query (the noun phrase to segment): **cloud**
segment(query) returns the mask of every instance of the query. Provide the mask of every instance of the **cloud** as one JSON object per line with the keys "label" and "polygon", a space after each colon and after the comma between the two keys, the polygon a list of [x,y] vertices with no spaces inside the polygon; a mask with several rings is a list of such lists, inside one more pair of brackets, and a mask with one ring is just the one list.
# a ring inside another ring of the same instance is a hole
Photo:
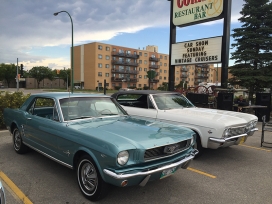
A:
{"label": "cloud", "polygon": [[[30,0],[2,0],[0,10],[0,25],[1,29],[0,36],[0,62],[15,62],[16,58],[23,59],[27,63],[31,63],[36,64],[40,62],[46,62],[50,59],[51,63],[56,64],[56,66],[64,60],[60,58],[60,53],[53,57],[47,53],[39,54],[33,52],[34,49],[55,46],[71,46],[71,21],[67,13],[59,13],[56,17],[52,14],[59,11],[67,11],[71,15],[73,22],[74,45],[80,44],[84,42],[108,40],[124,33],[136,33],[146,28],[159,27],[169,27],[170,2],[166,0],[138,0],[134,1],[130,0],[76,0],[78,1],[70,0],[48,0],[44,1]],[[232,8],[232,19],[235,23],[239,17],[239,13],[244,0],[234,0]]]}

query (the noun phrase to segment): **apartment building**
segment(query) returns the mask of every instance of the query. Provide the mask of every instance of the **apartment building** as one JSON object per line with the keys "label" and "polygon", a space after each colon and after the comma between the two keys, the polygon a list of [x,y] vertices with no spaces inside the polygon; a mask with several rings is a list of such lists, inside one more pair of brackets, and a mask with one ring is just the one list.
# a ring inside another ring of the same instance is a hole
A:
{"label": "apartment building", "polygon": [[[88,89],[94,90],[98,87],[104,87],[104,81],[106,81],[106,86],[108,89],[131,88],[138,88],[142,89],[149,86],[149,80],[147,76],[147,71],[152,70],[156,72],[155,78],[151,81],[150,85],[152,89],[158,89],[164,82],[168,83],[169,75],[169,55],[160,53],[158,51],[158,47],[153,45],[149,45],[142,49],[137,49],[101,43],[99,42],[95,42],[76,46],[74,48],[74,84]],[[179,84],[182,81],[187,81],[188,86],[193,87],[204,81],[209,82],[215,82],[214,74],[210,72],[215,70],[213,65],[204,64],[206,65],[196,65],[176,66],[175,71],[175,85]]]}
{"label": "apartment building", "polygon": [[92,42],[94,43],[85,44],[74,47],[74,83],[86,89],[96,89],[96,87],[104,87],[104,80],[106,80],[106,85],[108,89],[125,88],[127,87],[142,88],[149,86],[149,81],[147,77],[147,71],[152,70],[156,71],[156,76],[151,83],[151,88],[156,89],[164,82],[168,82],[169,58],[167,54],[158,53],[158,47],[149,45],[144,49],[136,49],[114,45],[106,44],[98,42]]}

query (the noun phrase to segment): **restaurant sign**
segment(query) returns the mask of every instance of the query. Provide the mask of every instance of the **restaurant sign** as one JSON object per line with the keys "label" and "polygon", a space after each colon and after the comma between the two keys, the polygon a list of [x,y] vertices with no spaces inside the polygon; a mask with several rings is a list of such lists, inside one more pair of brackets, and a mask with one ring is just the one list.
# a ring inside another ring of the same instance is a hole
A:
{"label": "restaurant sign", "polygon": [[222,37],[221,36],[219,37],[207,38],[198,40],[182,42],[178,43],[172,44],[172,48],[171,65],[177,65],[196,64],[200,64],[217,63],[221,62],[222,41]]}
{"label": "restaurant sign", "polygon": [[223,8],[224,0],[173,0],[173,16],[172,18],[173,24],[179,27],[182,27],[196,24],[215,20],[223,18]]}

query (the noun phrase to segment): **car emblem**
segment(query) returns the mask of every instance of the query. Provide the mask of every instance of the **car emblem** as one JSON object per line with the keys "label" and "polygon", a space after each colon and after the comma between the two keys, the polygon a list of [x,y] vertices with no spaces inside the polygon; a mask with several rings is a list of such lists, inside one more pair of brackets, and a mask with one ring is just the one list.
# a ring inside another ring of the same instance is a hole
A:
{"label": "car emblem", "polygon": [[164,153],[168,154],[172,154],[173,153],[178,149],[179,145],[175,144],[176,145],[171,145],[165,146],[164,151]]}
{"label": "car emblem", "polygon": [[212,134],[212,131],[210,130],[207,132],[210,134]]}

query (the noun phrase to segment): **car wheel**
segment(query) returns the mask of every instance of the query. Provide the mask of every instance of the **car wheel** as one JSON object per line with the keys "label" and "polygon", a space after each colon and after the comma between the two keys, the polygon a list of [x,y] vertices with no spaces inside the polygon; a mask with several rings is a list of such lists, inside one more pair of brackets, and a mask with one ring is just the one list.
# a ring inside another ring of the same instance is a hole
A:
{"label": "car wheel", "polygon": [[19,154],[23,154],[27,152],[29,150],[27,146],[23,144],[23,142],[19,129],[16,127],[13,131],[13,146],[15,151]]}
{"label": "car wheel", "polygon": [[108,192],[109,184],[106,183],[102,178],[95,164],[92,159],[89,155],[85,155],[80,158],[80,159],[77,166],[77,178],[80,189],[84,196],[88,199],[92,201],[96,201],[106,196]]}
{"label": "car wheel", "polygon": [[195,149],[197,149],[199,151],[197,155],[194,157],[196,158],[200,157],[203,153],[203,148],[201,142],[200,136],[197,134],[195,145]]}

